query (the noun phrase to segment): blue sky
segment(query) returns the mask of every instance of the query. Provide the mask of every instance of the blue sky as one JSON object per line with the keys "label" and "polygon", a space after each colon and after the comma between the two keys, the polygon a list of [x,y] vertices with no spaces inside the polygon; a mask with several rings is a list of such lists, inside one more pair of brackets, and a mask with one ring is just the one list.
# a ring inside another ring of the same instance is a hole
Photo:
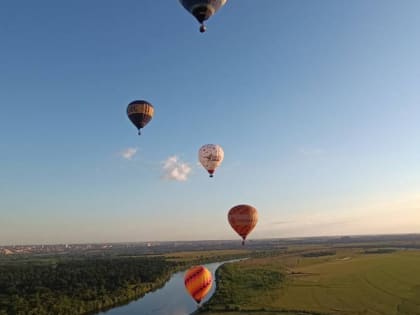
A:
{"label": "blue sky", "polygon": [[[177,1],[126,1],[122,3],[106,0],[60,2],[45,0],[40,2],[9,0],[0,2],[0,107],[0,244],[29,243],[139,241],[237,238],[225,219],[228,211],[235,204],[250,203],[259,210],[260,220],[251,238],[321,235],[420,232],[420,57],[420,3],[416,0],[399,2],[388,0],[317,1],[231,0],[207,23],[208,31],[204,34],[198,33],[198,24]],[[155,116],[140,137],[125,115],[126,105],[134,99],[146,99],[155,106]],[[212,180],[197,163],[197,150],[205,143],[219,143],[225,150],[225,160]],[[176,166],[189,170],[182,181],[166,178],[163,164],[172,156]],[[133,152],[130,160],[123,156],[130,148]]]}

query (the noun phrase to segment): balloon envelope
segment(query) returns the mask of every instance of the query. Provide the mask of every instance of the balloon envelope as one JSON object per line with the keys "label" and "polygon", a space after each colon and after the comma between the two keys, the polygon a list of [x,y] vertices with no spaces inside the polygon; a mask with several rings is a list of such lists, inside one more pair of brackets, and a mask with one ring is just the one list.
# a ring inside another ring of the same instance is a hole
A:
{"label": "balloon envelope", "polygon": [[214,173],[216,168],[221,164],[224,158],[224,152],[221,146],[214,144],[206,144],[201,147],[198,154],[199,160],[203,167],[207,170],[210,175],[210,177],[213,177],[213,173]]}
{"label": "balloon envelope", "polygon": [[127,109],[127,113],[128,117],[132,123],[136,126],[140,134],[140,129],[146,126],[150,121],[153,117],[154,113],[154,109],[153,105],[146,101],[142,100],[135,100],[128,105]]}
{"label": "balloon envelope", "polygon": [[249,205],[238,205],[232,208],[231,208],[228,214],[228,220],[232,228],[241,236],[244,242],[249,233],[254,229],[257,223],[258,219],[258,214],[257,209]]}
{"label": "balloon envelope", "polygon": [[214,14],[223,6],[224,6],[227,0],[180,0],[180,2],[186,10],[190,12],[198,21],[198,22],[202,24],[202,28],[200,28],[200,31],[203,32],[205,31],[205,26],[204,28],[203,22],[207,20]]}
{"label": "balloon envelope", "polygon": [[211,288],[212,284],[212,276],[209,270],[203,266],[194,266],[187,270],[184,276],[184,280],[185,286],[188,292],[197,303],[200,303],[203,298],[207,295]]}

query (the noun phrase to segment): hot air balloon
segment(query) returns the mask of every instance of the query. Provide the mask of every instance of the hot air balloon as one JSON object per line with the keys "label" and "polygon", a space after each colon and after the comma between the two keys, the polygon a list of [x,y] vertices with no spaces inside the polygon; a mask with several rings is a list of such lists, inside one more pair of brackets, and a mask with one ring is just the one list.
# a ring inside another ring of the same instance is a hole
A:
{"label": "hot air balloon", "polygon": [[204,24],[204,21],[208,20],[211,16],[217,12],[222,6],[224,6],[227,0],[180,0],[180,1],[184,8],[192,14],[198,21],[201,24],[200,29],[201,34],[207,30]]}
{"label": "hot air balloon", "polygon": [[210,175],[212,178],[216,168],[222,163],[224,156],[224,152],[221,146],[213,144],[207,144],[202,146],[199,150],[199,160],[203,167],[207,170]]}
{"label": "hot air balloon", "polygon": [[238,205],[232,208],[231,208],[228,214],[228,220],[231,226],[242,238],[242,245],[244,245],[245,240],[248,234],[253,230],[257,223],[258,219],[258,214],[257,209],[249,205]]}
{"label": "hot air balloon", "polygon": [[128,105],[127,109],[127,113],[128,117],[133,124],[137,127],[139,136],[141,134],[140,129],[146,126],[150,121],[153,117],[154,113],[154,109],[153,105],[146,101],[142,100],[135,100]]}
{"label": "hot air balloon", "polygon": [[197,303],[200,303],[205,296],[207,295],[211,288],[212,284],[212,276],[209,270],[202,266],[193,266],[186,272],[184,276],[184,280],[185,286],[188,292]]}

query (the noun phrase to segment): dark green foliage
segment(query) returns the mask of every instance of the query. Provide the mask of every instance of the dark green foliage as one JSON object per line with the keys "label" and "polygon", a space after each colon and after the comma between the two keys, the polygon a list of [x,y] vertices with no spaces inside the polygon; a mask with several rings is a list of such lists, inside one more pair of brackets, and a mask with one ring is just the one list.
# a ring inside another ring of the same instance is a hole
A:
{"label": "dark green foliage", "polygon": [[364,254],[385,254],[392,253],[397,251],[397,249],[389,248],[381,248],[377,249],[372,249],[366,250],[365,249]]}
{"label": "dark green foliage", "polygon": [[285,275],[277,270],[241,268],[240,265],[234,264],[227,264],[219,268],[216,273],[217,277],[217,291],[210,301],[204,306],[203,310],[211,310],[238,311],[241,309],[240,305],[244,305],[251,299],[265,296],[270,290],[278,288],[282,286],[285,279]]}
{"label": "dark green foliage", "polygon": [[336,254],[336,251],[318,251],[314,252],[311,252],[302,254],[303,257],[308,257],[306,258],[314,257],[331,256]]}
{"label": "dark green foliage", "polygon": [[177,264],[166,260],[162,257],[136,257],[132,258],[113,258],[70,260],[44,262],[18,263],[0,265],[0,315],[40,315],[47,314],[62,315],[66,314],[70,315],[85,314],[105,309],[139,297],[162,284],[168,279],[173,271],[177,268]]}

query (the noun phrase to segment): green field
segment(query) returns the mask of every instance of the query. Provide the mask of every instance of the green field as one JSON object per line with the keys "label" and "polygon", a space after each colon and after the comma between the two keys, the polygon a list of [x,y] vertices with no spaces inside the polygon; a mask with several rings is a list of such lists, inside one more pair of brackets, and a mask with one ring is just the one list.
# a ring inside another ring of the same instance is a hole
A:
{"label": "green field", "polygon": [[250,259],[239,263],[225,265],[218,272],[219,281],[217,292],[211,300],[203,307],[202,314],[222,315],[265,314],[380,314],[389,315],[396,314],[403,315],[420,314],[420,251],[401,250],[397,251],[382,250],[365,252],[357,249],[342,249],[332,253],[323,253],[318,257],[311,257],[316,255],[280,255],[276,257]]}
{"label": "green field", "polygon": [[249,250],[213,250],[211,251],[198,251],[180,252],[165,254],[164,256],[169,260],[179,262],[183,262],[187,263],[201,261],[207,261],[211,262],[218,261],[222,261],[251,255]]}

